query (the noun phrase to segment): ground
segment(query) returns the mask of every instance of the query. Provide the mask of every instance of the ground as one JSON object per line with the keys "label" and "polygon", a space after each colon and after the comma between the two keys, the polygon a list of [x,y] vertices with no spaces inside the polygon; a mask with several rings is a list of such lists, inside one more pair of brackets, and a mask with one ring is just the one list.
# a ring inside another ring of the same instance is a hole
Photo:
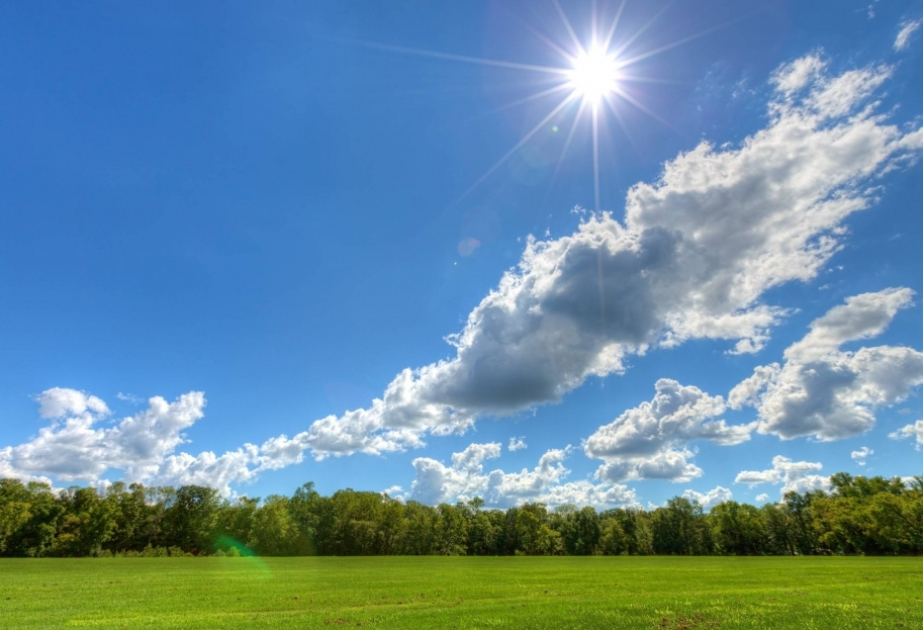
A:
{"label": "ground", "polygon": [[846,557],[747,558],[721,557],[541,557],[461,558],[421,557],[313,558],[184,558],[0,560],[0,628],[133,628],[180,629],[252,628],[301,629],[346,626],[381,629],[464,628],[595,629],[606,628],[688,629],[697,628],[815,628],[820,629],[923,628],[923,559]]}

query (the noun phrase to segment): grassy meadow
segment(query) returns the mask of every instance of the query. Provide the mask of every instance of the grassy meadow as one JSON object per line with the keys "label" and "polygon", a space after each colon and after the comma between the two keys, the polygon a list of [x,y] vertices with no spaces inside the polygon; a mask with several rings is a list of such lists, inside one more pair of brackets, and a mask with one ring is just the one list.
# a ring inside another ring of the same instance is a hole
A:
{"label": "grassy meadow", "polygon": [[923,628],[923,559],[848,557],[483,557],[209,558],[0,559],[0,627],[21,630],[44,628],[129,628],[184,629],[249,628],[300,629],[345,626],[387,629],[462,628],[598,629],[603,628],[781,628],[818,629]]}

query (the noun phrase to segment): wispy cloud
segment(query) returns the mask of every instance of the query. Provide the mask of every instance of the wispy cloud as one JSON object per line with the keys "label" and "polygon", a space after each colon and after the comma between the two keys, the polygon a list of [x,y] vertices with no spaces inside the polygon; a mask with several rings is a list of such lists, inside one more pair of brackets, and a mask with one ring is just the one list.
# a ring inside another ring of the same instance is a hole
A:
{"label": "wispy cloud", "polygon": [[905,49],[909,46],[910,39],[914,32],[920,27],[923,20],[918,19],[916,20],[908,20],[901,23],[900,28],[893,45],[896,51],[901,51]]}
{"label": "wispy cloud", "polygon": [[870,455],[874,454],[874,450],[873,450],[866,446],[864,446],[859,449],[851,452],[851,458],[856,462],[858,466],[866,466],[866,460]]}

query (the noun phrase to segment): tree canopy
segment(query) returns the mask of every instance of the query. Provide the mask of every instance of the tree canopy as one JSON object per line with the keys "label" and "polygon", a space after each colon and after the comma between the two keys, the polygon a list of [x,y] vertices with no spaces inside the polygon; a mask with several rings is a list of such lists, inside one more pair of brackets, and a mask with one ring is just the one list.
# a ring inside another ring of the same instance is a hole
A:
{"label": "tree canopy", "polygon": [[55,491],[47,484],[0,478],[0,557],[219,555],[567,555],[670,555],[923,554],[923,476],[908,485],[898,478],[866,477],[839,473],[831,476],[831,489],[787,493],[782,501],[757,507],[728,500],[706,512],[700,504],[680,496],[653,510],[621,508],[602,511],[565,505],[550,509],[542,503],[527,503],[506,509],[485,509],[483,499],[431,506],[412,501],[402,502],[381,493],[347,489],[322,497],[309,482],[288,497],[222,499],[216,489],[194,485],[148,488],[138,484],[115,483],[103,491],[87,486]]}

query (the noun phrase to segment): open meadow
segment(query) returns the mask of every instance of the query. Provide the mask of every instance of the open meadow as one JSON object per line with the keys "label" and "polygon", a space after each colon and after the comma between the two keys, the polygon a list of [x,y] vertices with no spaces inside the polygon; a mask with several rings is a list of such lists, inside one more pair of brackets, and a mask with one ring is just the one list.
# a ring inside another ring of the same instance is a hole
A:
{"label": "open meadow", "polygon": [[20,630],[54,628],[151,628],[164,629],[365,627],[387,629],[444,628],[545,628],[549,629],[608,628],[811,628],[824,629],[923,628],[923,561],[916,558],[822,557],[771,558],[763,557],[519,557],[206,558],[0,559],[0,627]]}

